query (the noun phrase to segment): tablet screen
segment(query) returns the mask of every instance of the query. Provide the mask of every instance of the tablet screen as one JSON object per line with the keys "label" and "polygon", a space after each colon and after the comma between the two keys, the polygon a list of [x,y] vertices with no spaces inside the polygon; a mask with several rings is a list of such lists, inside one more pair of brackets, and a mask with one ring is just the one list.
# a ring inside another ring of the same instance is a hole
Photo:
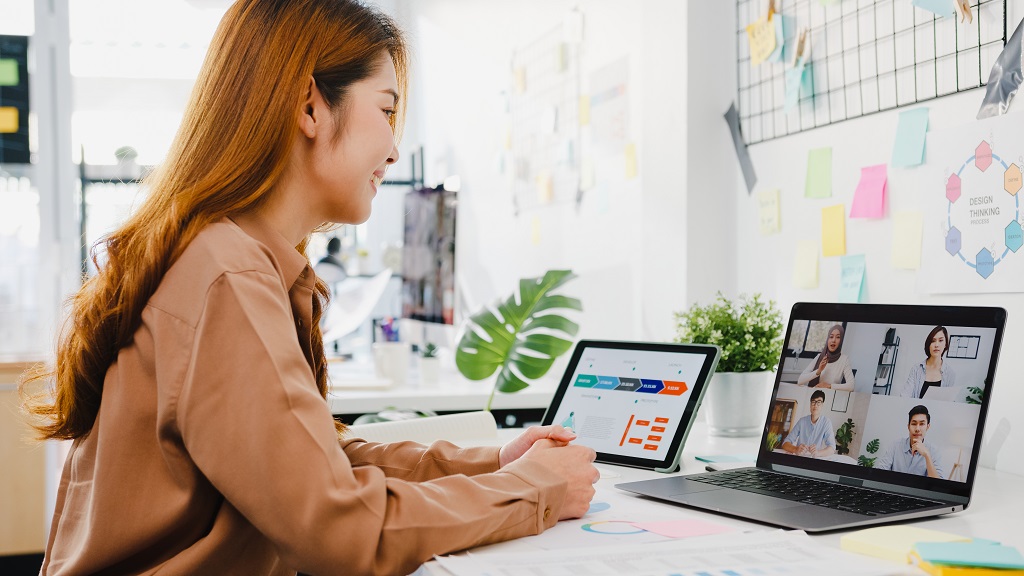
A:
{"label": "tablet screen", "polygon": [[544,417],[544,424],[561,424],[574,430],[578,438],[575,442],[593,448],[598,454],[598,461],[660,469],[674,468],[685,436],[688,431],[706,381],[709,377],[717,360],[717,348],[710,346],[654,343],[585,341],[578,344],[558,390]]}

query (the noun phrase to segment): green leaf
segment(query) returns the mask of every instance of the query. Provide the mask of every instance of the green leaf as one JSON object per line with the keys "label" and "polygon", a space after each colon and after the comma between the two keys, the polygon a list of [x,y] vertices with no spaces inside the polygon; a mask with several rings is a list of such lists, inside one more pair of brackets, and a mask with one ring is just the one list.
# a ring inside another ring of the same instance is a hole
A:
{"label": "green leaf", "polygon": [[880,442],[877,438],[872,440],[867,444],[866,449],[869,453],[874,454],[879,450]]}
{"label": "green leaf", "polygon": [[[551,270],[539,278],[526,278],[519,281],[519,291],[496,303],[495,308],[500,317],[486,307],[469,318],[456,350],[456,365],[462,374],[472,380],[486,379],[498,371],[494,391],[515,392],[530,385],[526,380],[539,378],[549,371],[556,358],[570,349],[579,330],[578,324],[555,311],[566,309],[582,310],[582,304],[578,299],[551,292],[577,276],[569,270]],[[519,375],[510,369],[514,365]],[[477,328],[486,338],[477,333]],[[527,350],[535,353],[522,353]]]}
{"label": "green leaf", "polygon": [[541,316],[535,316],[528,319],[520,329],[520,333],[530,332],[542,328],[561,331],[571,336],[575,336],[578,332],[579,328],[578,324],[564,317],[552,314],[548,314]]}

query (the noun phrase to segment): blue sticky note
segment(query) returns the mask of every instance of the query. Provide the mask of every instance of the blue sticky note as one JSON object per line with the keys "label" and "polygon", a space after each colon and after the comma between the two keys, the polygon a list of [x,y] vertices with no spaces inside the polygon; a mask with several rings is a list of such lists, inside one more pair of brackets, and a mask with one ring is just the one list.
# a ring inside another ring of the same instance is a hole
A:
{"label": "blue sticky note", "polygon": [[891,163],[893,167],[906,167],[920,165],[924,160],[925,143],[929,117],[929,110],[926,106],[902,112],[899,116],[899,121],[893,150]]}
{"label": "blue sticky note", "polygon": [[918,7],[932,12],[941,17],[949,16],[955,14],[956,10],[953,3],[956,0],[913,0],[912,4]]}
{"label": "blue sticky note", "polygon": [[792,50],[796,39],[796,32],[795,17],[776,13],[773,15],[772,20],[775,30],[776,42],[776,49],[768,56],[767,61],[774,62],[784,62],[787,58],[787,51]]}
{"label": "blue sticky note", "polygon": [[841,257],[841,274],[839,294],[838,298],[840,302],[849,302],[856,303],[863,302],[865,293],[866,285],[864,281],[866,269],[865,257],[862,253],[858,255],[847,255]]}
{"label": "blue sticky note", "polygon": [[803,84],[803,78],[805,70],[805,63],[802,59],[798,64],[791,68],[786,70],[785,75],[785,95],[784,108],[786,112],[790,111],[797,105],[801,88]]}
{"label": "blue sticky note", "polygon": [[914,549],[923,561],[938,565],[977,567],[981,568],[1024,569],[1024,556],[1014,547],[975,541],[968,542],[919,542],[914,545]]}

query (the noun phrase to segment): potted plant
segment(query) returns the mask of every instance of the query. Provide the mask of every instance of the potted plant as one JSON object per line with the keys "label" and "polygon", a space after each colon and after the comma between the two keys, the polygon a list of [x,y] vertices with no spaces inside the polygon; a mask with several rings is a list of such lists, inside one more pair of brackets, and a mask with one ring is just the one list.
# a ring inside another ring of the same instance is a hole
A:
{"label": "potted plant", "polygon": [[561,309],[583,310],[579,299],[551,293],[576,276],[569,270],[550,270],[543,277],[520,279],[518,292],[483,309],[467,319],[455,354],[456,367],[469,380],[483,380],[499,372],[485,407],[489,411],[496,391],[511,393],[529,386],[528,381],[539,378],[548,372],[556,358],[570,349],[579,328],[576,323],[555,311]]}
{"label": "potted plant", "polygon": [[851,418],[848,418],[847,421],[839,426],[835,433],[836,449],[836,453],[842,455],[848,455],[850,451],[850,445],[853,441],[855,424]]}
{"label": "potted plant", "polygon": [[758,435],[763,427],[770,391],[773,383],[768,376],[776,369],[783,344],[782,315],[775,302],[758,294],[750,296],[741,295],[734,303],[719,292],[712,303],[705,305],[696,304],[684,312],[675,313],[677,328],[676,342],[716,345],[722,350],[718,365],[705,397],[705,414],[711,435],[742,436]]}
{"label": "potted plant", "polygon": [[428,386],[433,386],[437,384],[439,380],[440,362],[438,355],[439,349],[435,344],[428,342],[419,350],[419,358],[420,380],[423,385]]}

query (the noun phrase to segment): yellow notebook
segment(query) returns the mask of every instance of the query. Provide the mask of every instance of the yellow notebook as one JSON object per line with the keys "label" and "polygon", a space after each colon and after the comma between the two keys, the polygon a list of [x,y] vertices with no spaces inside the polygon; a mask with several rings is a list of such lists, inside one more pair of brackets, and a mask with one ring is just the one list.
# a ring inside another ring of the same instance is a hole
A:
{"label": "yellow notebook", "polygon": [[921,542],[969,542],[973,538],[932,530],[900,525],[878,527],[860,530],[843,535],[840,540],[841,549],[849,551],[903,563],[909,562],[909,555],[914,544]]}

